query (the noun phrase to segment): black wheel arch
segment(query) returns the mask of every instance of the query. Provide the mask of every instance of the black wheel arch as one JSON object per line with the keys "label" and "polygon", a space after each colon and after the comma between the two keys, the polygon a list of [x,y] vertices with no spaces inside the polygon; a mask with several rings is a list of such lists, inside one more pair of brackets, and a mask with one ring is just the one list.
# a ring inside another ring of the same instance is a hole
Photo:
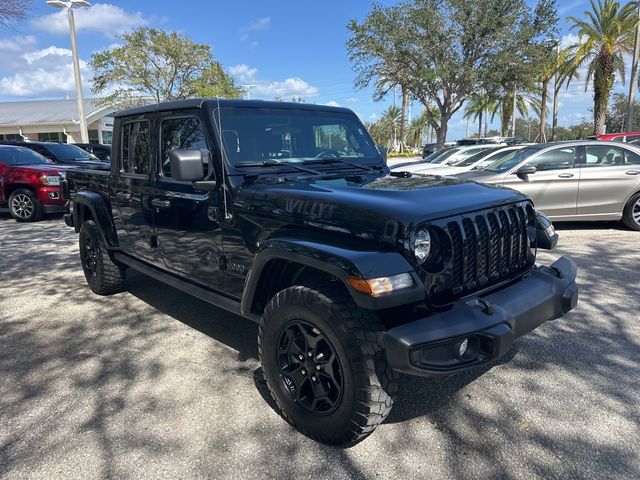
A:
{"label": "black wheel arch", "polygon": [[[405,258],[397,252],[362,251],[350,250],[323,243],[317,243],[289,237],[268,240],[262,244],[254,259],[246,281],[241,303],[241,314],[260,314],[272,296],[279,291],[297,284],[304,284],[318,280],[336,281],[345,288],[358,306],[370,310],[378,310],[418,302],[424,299],[424,286]],[[376,278],[394,275],[401,273],[410,273],[414,280],[414,287],[398,292],[375,297],[357,291],[346,281],[349,276],[361,278]]]}
{"label": "black wheel arch", "polygon": [[79,191],[73,199],[73,212],[74,228],[77,234],[85,220],[93,220],[98,227],[99,232],[107,247],[110,250],[118,248],[118,241],[116,232],[111,213],[111,207],[104,198],[99,193],[87,191]]}

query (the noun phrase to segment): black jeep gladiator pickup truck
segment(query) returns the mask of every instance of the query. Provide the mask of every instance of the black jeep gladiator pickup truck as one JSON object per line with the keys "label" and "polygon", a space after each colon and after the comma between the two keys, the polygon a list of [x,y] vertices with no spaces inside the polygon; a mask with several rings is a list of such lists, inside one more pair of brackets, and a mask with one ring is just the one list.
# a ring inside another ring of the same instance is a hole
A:
{"label": "black jeep gladiator pickup truck", "polygon": [[282,416],[304,434],[328,444],[352,445],[369,435],[389,414],[397,387],[398,373],[443,377],[487,363],[508,351],[514,340],[549,320],[560,318],[577,305],[576,265],[564,256],[550,266],[535,266],[537,248],[552,249],[558,239],[552,225],[523,194],[507,189],[443,177],[390,173],[386,161],[353,111],[341,108],[275,102],[209,99],[177,101],[124,110],[115,115],[111,172],[70,170],[62,187],[72,206],[64,221],[79,233],[80,259],[90,290],[103,296],[123,290],[128,267],[260,324],[257,342],[264,378]]}

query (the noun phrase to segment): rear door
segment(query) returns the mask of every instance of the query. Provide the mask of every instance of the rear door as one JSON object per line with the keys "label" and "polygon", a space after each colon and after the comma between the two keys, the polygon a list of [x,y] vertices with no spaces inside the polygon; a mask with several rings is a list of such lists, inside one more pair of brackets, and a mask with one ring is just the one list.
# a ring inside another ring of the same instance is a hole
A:
{"label": "rear door", "polygon": [[125,120],[120,125],[116,142],[119,148],[117,173],[112,176],[112,200],[114,207],[114,220],[121,249],[125,252],[151,261],[156,258],[156,247],[153,232],[153,219],[150,198],[153,147],[152,134],[153,114],[148,114]]}
{"label": "rear door", "polygon": [[157,128],[159,141],[158,172],[151,202],[154,212],[159,254],[167,268],[205,285],[221,285],[223,281],[224,258],[222,246],[222,213],[218,207],[220,190],[209,193],[194,189],[191,182],[183,182],[172,179],[169,151],[176,149],[196,149],[201,150],[206,173],[209,170],[208,159],[215,152],[212,139],[208,139],[198,110],[194,111],[170,112],[159,114]]}
{"label": "rear door", "polygon": [[576,164],[577,146],[563,146],[544,151],[529,159],[525,163],[536,167],[537,171],[524,179],[520,178],[517,174],[517,170],[522,164],[517,167],[506,175],[504,180],[503,185],[517,190],[529,195],[535,203],[537,209],[556,219],[575,216],[577,211],[578,188],[580,177],[580,169]]}
{"label": "rear door", "polygon": [[640,155],[631,149],[604,144],[606,145],[588,145],[581,147],[583,151],[580,160],[581,173],[578,200],[578,214],[588,216],[619,217],[622,213],[628,197],[640,189]]}

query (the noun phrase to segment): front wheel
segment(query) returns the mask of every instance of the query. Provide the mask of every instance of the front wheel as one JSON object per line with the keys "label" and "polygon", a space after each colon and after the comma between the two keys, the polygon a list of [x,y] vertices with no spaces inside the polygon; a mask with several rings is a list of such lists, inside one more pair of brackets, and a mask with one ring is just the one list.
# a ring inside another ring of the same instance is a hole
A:
{"label": "front wheel", "polygon": [[42,216],[43,210],[42,206],[33,191],[26,189],[18,189],[11,193],[8,201],[10,213],[15,220],[19,222],[30,222],[39,220]]}
{"label": "front wheel", "polygon": [[124,289],[126,271],[124,267],[116,263],[110,256],[105,243],[101,236],[97,226],[94,221],[85,221],[81,227],[79,237],[80,256],[85,277],[89,286],[94,293],[101,295],[108,295],[120,292]]}
{"label": "front wheel", "polygon": [[258,341],[259,355],[266,383],[283,417],[305,435],[327,444],[349,446],[357,443],[373,432],[390,412],[397,388],[396,375],[386,363],[382,343],[384,329],[377,315],[358,308],[346,291],[339,286],[328,283],[310,287],[294,286],[279,292],[267,305],[260,326]]}
{"label": "front wheel", "polygon": [[627,204],[624,211],[623,216],[623,223],[629,228],[635,230],[640,230],[640,192],[631,198]]}

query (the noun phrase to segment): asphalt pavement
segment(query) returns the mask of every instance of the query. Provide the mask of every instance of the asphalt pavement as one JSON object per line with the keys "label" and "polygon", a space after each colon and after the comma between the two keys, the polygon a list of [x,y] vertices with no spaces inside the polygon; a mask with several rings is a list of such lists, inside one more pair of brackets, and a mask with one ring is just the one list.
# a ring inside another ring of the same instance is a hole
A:
{"label": "asphalt pavement", "polygon": [[304,437],[286,424],[274,410],[261,377],[256,348],[257,325],[131,271],[126,292],[110,297],[95,296],[87,287],[80,267],[76,235],[57,215],[35,224],[19,224],[0,212],[0,479],[223,478],[281,479],[296,478],[490,479],[505,478],[640,478],[640,248],[640,232],[631,232],[615,223],[558,225],[561,237],[557,251],[538,255],[542,262],[566,253],[579,263],[580,305],[565,318],[544,325],[519,341],[506,357],[482,370],[439,381],[402,376],[399,398],[388,420],[368,439],[349,450],[325,446]]}

